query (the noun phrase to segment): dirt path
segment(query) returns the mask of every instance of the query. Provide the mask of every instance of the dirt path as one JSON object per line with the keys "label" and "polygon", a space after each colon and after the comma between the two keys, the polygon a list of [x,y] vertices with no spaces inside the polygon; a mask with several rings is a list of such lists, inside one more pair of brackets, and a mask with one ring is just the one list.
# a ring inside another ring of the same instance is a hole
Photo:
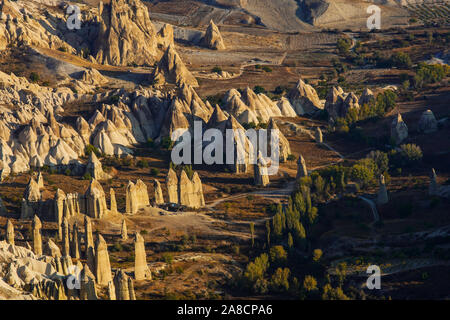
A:
{"label": "dirt path", "polygon": [[294,190],[295,186],[295,181],[290,181],[285,188],[273,190],[260,190],[248,193],[244,193],[227,197],[220,198],[215,200],[207,205],[206,208],[213,210],[219,204],[227,201],[239,199],[250,195],[259,196],[269,199],[274,200],[279,200],[279,201],[287,199]]}
{"label": "dirt path", "polygon": [[364,201],[364,202],[368,203],[372,211],[374,219],[374,223],[378,222],[380,219],[380,218],[375,202],[369,199],[362,196],[360,196],[358,197]]}
{"label": "dirt path", "polygon": [[252,60],[245,62],[241,65],[238,73],[232,75],[232,76],[225,78],[220,78],[212,76],[212,74],[201,74],[197,73],[196,72],[195,77],[203,79],[216,80],[228,80],[235,79],[241,77],[244,73],[246,68],[253,66],[260,65],[265,65],[269,66],[272,65],[278,66],[282,65],[287,55],[287,51],[277,60],[279,61],[260,61]]}

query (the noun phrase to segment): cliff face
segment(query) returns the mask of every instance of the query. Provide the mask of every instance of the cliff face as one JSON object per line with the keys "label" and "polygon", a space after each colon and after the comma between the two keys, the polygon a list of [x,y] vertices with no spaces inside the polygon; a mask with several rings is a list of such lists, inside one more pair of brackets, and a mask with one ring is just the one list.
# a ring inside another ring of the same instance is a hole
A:
{"label": "cliff face", "polygon": [[147,7],[138,0],[112,0],[109,5],[100,3],[99,8],[99,13],[100,27],[96,43],[96,60],[103,64],[116,65],[123,66],[131,64],[136,64],[141,65],[154,63],[158,57],[157,40],[157,36],[155,28],[150,19]]}
{"label": "cliff face", "polygon": [[324,14],[327,10],[329,6],[328,2],[324,0],[297,0],[299,7],[299,17],[304,21],[311,24],[314,24],[317,18]]}

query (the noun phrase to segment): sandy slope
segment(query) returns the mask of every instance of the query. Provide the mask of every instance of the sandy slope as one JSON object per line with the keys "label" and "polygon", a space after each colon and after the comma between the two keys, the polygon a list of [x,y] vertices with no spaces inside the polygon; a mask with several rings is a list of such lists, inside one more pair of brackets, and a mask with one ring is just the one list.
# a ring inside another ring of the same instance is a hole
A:
{"label": "sandy slope", "polygon": [[262,23],[270,29],[287,32],[293,32],[305,30],[311,30],[313,27],[299,19],[299,18],[296,14],[299,7],[296,0],[248,0],[244,7],[247,11],[261,18]]}

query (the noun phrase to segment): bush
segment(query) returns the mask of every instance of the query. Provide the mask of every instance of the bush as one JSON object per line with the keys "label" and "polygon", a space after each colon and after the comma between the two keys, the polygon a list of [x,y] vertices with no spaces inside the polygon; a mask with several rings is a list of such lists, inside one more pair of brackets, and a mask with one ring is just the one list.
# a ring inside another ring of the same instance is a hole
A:
{"label": "bush", "polygon": [[97,157],[100,157],[101,155],[101,153],[98,148],[97,148],[90,144],[88,144],[85,148],[85,153],[86,155],[90,155],[93,151],[95,153]]}
{"label": "bush", "polygon": [[400,146],[402,156],[407,164],[411,164],[419,162],[423,157],[423,155],[422,151],[420,147],[414,144],[405,144]]}
{"label": "bush", "polygon": [[351,168],[351,175],[354,180],[358,182],[361,186],[365,187],[369,185],[374,180],[375,174],[378,168],[377,167],[375,163],[372,159],[367,158],[361,160]]}
{"label": "bush", "polygon": [[418,66],[416,73],[414,77],[414,84],[415,88],[421,88],[425,84],[429,84],[439,82],[445,77],[450,74],[450,67],[447,65],[430,65],[422,63]]}
{"label": "bush", "polygon": [[162,261],[163,261],[168,264],[172,264],[173,260],[173,255],[169,253],[164,253],[162,256]]}
{"label": "bush", "polygon": [[372,151],[368,154],[367,158],[373,160],[376,165],[378,169],[376,173],[378,175],[382,174],[388,171],[389,167],[389,158],[387,154],[387,153],[380,151],[376,150],[378,151]]}
{"label": "bush", "polygon": [[147,160],[139,160],[137,163],[137,167],[142,168],[148,168],[149,166],[149,164]]}
{"label": "bush", "polygon": [[252,262],[251,262],[247,265],[246,270],[244,273],[244,279],[253,284],[258,280],[262,280],[263,279],[266,272],[269,267],[269,258],[267,254],[263,253]]}
{"label": "bush", "polygon": [[222,68],[221,68],[217,66],[215,66],[211,71],[212,73],[216,73],[219,74],[223,71]]}
{"label": "bush", "polygon": [[321,258],[323,254],[322,250],[320,249],[315,249],[313,252],[313,261],[318,262]]}
{"label": "bush", "polygon": [[91,181],[92,179],[92,177],[90,173],[85,173],[83,176],[83,180],[86,180]]}
{"label": "bush", "polygon": [[283,247],[284,246],[279,245],[271,247],[269,252],[270,256],[270,261],[275,264],[278,265],[283,265],[287,260],[287,253]]}
{"label": "bush", "polygon": [[187,165],[183,166],[183,171],[185,171],[190,180],[191,179],[193,178],[194,170],[193,170],[191,165]]}
{"label": "bush", "polygon": [[296,159],[296,158],[293,154],[289,154],[287,158],[288,161],[295,161]]}
{"label": "bush", "polygon": [[350,49],[352,44],[352,40],[351,39],[346,37],[342,37],[337,40],[337,49],[340,54],[347,54]]}
{"label": "bush", "polygon": [[174,143],[171,139],[171,137],[167,137],[169,136],[162,138],[161,143],[161,147],[164,149],[168,150],[172,149],[172,148],[174,144]]}
{"label": "bush", "polygon": [[273,291],[278,292],[287,292],[289,289],[289,282],[290,270],[287,268],[278,268],[272,276],[271,280],[270,285]]}
{"label": "bush", "polygon": [[150,170],[150,175],[156,177],[154,176],[158,176],[160,172],[159,169],[153,168]]}
{"label": "bush", "polygon": [[30,78],[31,82],[35,83],[39,81],[40,80],[40,76],[35,72],[33,72],[30,74]]}
{"label": "bush", "polygon": [[258,86],[255,86],[253,91],[257,94],[264,93],[266,93],[266,89],[261,86],[257,85]]}
{"label": "bush", "polygon": [[400,68],[407,69],[411,68],[412,64],[412,62],[410,56],[406,53],[402,52],[398,52],[391,56],[391,62],[393,66]]}
{"label": "bush", "polygon": [[317,289],[317,281],[314,277],[310,275],[306,275],[303,283],[303,287],[307,292],[312,291],[318,290]]}

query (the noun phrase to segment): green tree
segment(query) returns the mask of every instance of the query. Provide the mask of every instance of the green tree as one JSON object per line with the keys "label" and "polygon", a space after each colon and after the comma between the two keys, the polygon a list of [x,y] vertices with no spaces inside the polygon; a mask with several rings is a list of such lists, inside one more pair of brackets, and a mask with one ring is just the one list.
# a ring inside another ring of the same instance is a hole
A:
{"label": "green tree", "polygon": [[338,276],[339,286],[342,287],[344,283],[347,273],[347,264],[344,262],[342,262],[338,264],[335,269],[336,275]]}
{"label": "green tree", "polygon": [[320,249],[315,249],[313,252],[313,261],[318,262],[321,258],[323,254],[322,250]]}
{"label": "green tree", "polygon": [[292,235],[291,234],[290,232],[288,235],[288,245],[289,249],[292,249],[294,244]]}
{"label": "green tree", "polygon": [[310,275],[306,275],[303,284],[303,288],[308,292],[317,290],[317,281],[314,277]]}
{"label": "green tree", "polygon": [[389,170],[389,158],[387,153],[377,150],[376,151],[372,151],[368,154],[367,158],[372,159],[376,165],[377,166],[377,170],[375,174],[378,176],[379,175]]}
{"label": "green tree", "polygon": [[269,258],[267,254],[263,253],[252,262],[248,264],[244,273],[244,278],[252,284],[259,280],[263,279],[266,272],[269,267]]}
{"label": "green tree", "polygon": [[403,156],[407,164],[412,164],[418,162],[423,158],[423,154],[421,148],[418,146],[414,144],[405,144],[400,146],[402,156]]}
{"label": "green tree", "polygon": [[277,265],[282,265],[287,262],[287,253],[285,249],[281,245],[277,245],[270,248],[269,253],[271,262]]}
{"label": "green tree", "polygon": [[273,291],[278,292],[287,292],[289,289],[289,284],[290,270],[287,268],[278,268],[272,276],[271,281],[271,287]]}
{"label": "green tree", "polygon": [[340,287],[336,288],[334,288],[330,285],[332,284],[327,283],[324,287],[323,290],[322,299],[325,300],[349,300],[349,298],[345,295],[343,291]]}

